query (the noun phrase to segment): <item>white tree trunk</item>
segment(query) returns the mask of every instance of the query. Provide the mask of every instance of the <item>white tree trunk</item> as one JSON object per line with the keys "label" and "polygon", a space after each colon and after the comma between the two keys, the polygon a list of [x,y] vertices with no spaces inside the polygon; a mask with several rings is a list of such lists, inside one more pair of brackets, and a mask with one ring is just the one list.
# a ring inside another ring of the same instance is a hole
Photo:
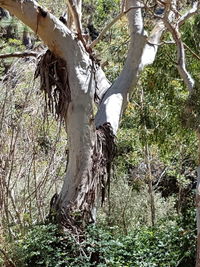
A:
{"label": "white tree trunk", "polygon": [[[96,128],[94,122],[93,106],[95,93],[95,86],[102,89],[97,90],[97,93],[100,98],[110,85],[100,67],[95,65],[90,58],[90,56],[86,51],[81,41],[77,40],[75,35],[72,34],[65,25],[49,13],[41,9],[35,1],[28,0],[24,2],[10,0],[4,1],[0,0],[0,6],[7,9],[35,31],[55,55],[62,58],[66,63],[67,74],[70,92],[70,101],[65,119],[66,127],[69,143],[69,158],[67,171],[63,186],[58,201],[60,209],[64,210],[73,203],[77,208],[90,210],[87,204],[83,207],[85,197],[89,192],[93,186],[91,171],[93,167],[93,161],[92,156],[94,151],[96,139]],[[91,209],[95,206],[91,202]],[[96,198],[92,201],[96,202]],[[94,75],[95,69],[97,70]]]}
{"label": "white tree trunk", "polygon": [[[86,220],[93,219],[91,213],[94,209],[100,194],[101,189],[105,189],[110,161],[112,158],[113,147],[107,148],[113,140],[112,131],[116,134],[118,128],[121,115],[127,103],[128,97],[137,84],[140,73],[144,67],[154,61],[161,35],[165,28],[162,22],[158,21],[148,39],[144,31],[141,2],[137,0],[127,0],[126,9],[131,9],[127,14],[129,22],[129,26],[131,39],[126,61],[123,69],[117,80],[111,86],[100,67],[95,64],[86,50],[83,44],[66,26],[47,11],[43,10],[35,1],[29,0],[25,1],[13,0],[0,0],[0,6],[8,10],[36,32],[54,54],[58,57],[62,58],[66,63],[68,86],[70,94],[70,100],[65,117],[66,127],[69,143],[69,157],[68,166],[62,189],[57,200],[57,204],[60,210],[64,212],[72,210],[86,211],[89,215]],[[93,106],[95,94],[95,89],[100,101],[99,109],[94,119]]]}
{"label": "white tree trunk", "polygon": [[157,23],[149,37],[145,34],[141,9],[142,5],[140,1],[133,0],[127,2],[126,10],[133,6],[139,8],[135,8],[128,12],[128,16],[130,32],[131,38],[129,48],[126,61],[123,69],[119,76],[105,95],[101,103],[97,114],[95,119],[97,127],[105,122],[109,122],[113,129],[113,131],[116,135],[119,125],[119,123],[122,113],[126,106],[129,98],[129,94],[131,94],[136,86],[139,78],[140,73],[144,68],[146,66],[153,63],[156,55],[161,36],[165,28],[163,22],[159,21]]}

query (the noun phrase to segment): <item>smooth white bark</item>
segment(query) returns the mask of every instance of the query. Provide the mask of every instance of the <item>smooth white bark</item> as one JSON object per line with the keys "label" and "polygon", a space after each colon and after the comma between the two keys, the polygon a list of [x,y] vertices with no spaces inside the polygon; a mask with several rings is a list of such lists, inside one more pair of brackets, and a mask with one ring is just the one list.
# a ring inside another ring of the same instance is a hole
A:
{"label": "smooth white bark", "polygon": [[[94,80],[94,64],[82,44],[70,31],[65,25],[48,12],[41,14],[41,9],[35,1],[28,0],[26,1],[0,0],[0,6],[7,9],[35,31],[45,43],[53,53],[65,60],[67,67],[67,71],[71,100],[68,107],[67,115],[65,119],[69,143],[69,159],[67,171],[63,186],[59,198],[62,207],[66,208],[69,203],[75,201],[80,190],[87,193],[87,188],[84,188],[86,182],[87,174],[92,164],[92,159],[91,157],[95,140],[95,130],[93,114],[93,103],[95,92],[95,86],[100,87]],[[97,74],[99,82],[103,83],[104,91],[109,85],[105,76],[99,67]]]}
{"label": "smooth white bark", "polygon": [[166,26],[166,27],[171,33],[174,40],[176,44],[177,50],[177,68],[181,77],[190,93],[192,92],[195,84],[195,81],[187,70],[186,67],[186,62],[185,53],[184,44],[181,38],[181,33],[179,32],[179,28],[177,23],[176,27],[173,27],[168,19],[165,19],[164,22]]}
{"label": "smooth white bark", "polygon": [[[36,1],[31,1],[27,0],[27,1],[4,0],[0,0],[0,7],[7,9],[10,13],[15,15],[17,17],[28,26],[36,33],[37,33],[44,42],[49,48],[53,52],[57,55],[61,57],[67,56],[66,55],[67,44],[70,44],[70,51],[73,42],[71,42],[73,38],[69,30],[65,27],[63,27],[63,23],[48,12],[45,18],[41,16],[38,8],[39,6]],[[65,44],[65,50],[63,48]]]}
{"label": "smooth white bark", "polygon": [[128,53],[126,61],[123,69],[121,73],[117,79],[105,95],[101,103],[95,119],[96,125],[97,127],[105,122],[109,122],[113,129],[115,135],[119,126],[119,122],[123,111],[126,106],[129,95],[137,84],[140,72],[144,69],[143,68],[149,64],[152,64],[155,58],[157,51],[161,35],[165,28],[163,23],[158,21],[156,25],[149,38],[145,35],[143,24],[143,21],[141,9],[142,5],[140,1],[133,0],[127,2],[127,9],[133,6],[138,6],[138,9],[134,9],[129,11],[127,15],[128,16],[131,39]]}
{"label": "smooth white bark", "polygon": [[[96,87],[100,88],[97,92],[100,98],[110,85],[100,67],[95,73],[94,65],[91,61],[81,42],[76,39],[69,29],[53,16],[47,12],[45,16],[41,14],[39,6],[36,2],[29,0],[24,2],[9,0],[6,1],[0,0],[0,5],[16,15],[21,20],[35,31],[48,46],[51,51],[65,60],[67,65],[68,77],[71,94],[71,101],[69,105],[66,120],[67,130],[69,142],[69,159],[67,172],[60,195],[60,200],[64,208],[71,202],[75,201],[80,191],[87,193],[87,174],[92,167],[92,161],[91,157],[95,140],[95,128],[93,120],[92,106]],[[147,42],[147,38],[144,32],[140,1],[132,0],[127,3],[127,9],[133,6],[138,6],[138,9],[129,10],[128,15],[131,40],[126,62],[123,70],[116,82],[111,87],[101,103],[99,111],[96,118],[97,127],[106,122],[110,123],[116,133],[123,108],[126,104],[128,95],[136,84],[140,73],[144,66],[153,60],[157,49],[157,45],[162,28],[151,38],[151,44]],[[145,46],[148,51],[147,56],[144,56],[141,62],[142,54],[145,55]],[[153,50],[153,55],[148,52]]]}

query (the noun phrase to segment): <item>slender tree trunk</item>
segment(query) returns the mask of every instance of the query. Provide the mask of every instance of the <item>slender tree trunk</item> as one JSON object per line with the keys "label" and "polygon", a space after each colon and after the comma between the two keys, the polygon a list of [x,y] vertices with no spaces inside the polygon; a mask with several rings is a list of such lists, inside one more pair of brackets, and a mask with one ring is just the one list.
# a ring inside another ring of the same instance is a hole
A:
{"label": "slender tree trunk", "polygon": [[197,227],[197,246],[196,263],[196,267],[200,267],[200,133],[197,134],[198,139],[199,151],[199,159],[198,163],[199,165],[197,169],[197,180],[196,197],[196,209]]}
{"label": "slender tree trunk", "polygon": [[151,161],[150,157],[151,157],[149,148],[148,144],[146,144],[145,149],[145,158],[147,170],[147,174],[148,188],[149,197],[150,203],[151,225],[154,226],[155,224],[155,214],[156,210],[155,207],[154,194],[152,182],[152,176],[151,165]]}
{"label": "slender tree trunk", "polygon": [[196,198],[196,204],[197,220],[197,246],[196,263],[196,267],[200,267],[200,165],[197,169],[198,176],[197,177],[197,181]]}

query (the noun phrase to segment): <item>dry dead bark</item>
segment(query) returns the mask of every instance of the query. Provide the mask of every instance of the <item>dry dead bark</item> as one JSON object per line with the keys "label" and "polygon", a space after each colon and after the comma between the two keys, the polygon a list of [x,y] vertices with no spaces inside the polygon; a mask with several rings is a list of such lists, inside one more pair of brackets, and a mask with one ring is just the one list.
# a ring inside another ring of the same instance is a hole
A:
{"label": "dry dead bark", "polygon": [[40,89],[45,92],[45,96],[46,104],[51,112],[59,117],[64,118],[67,112],[68,105],[71,100],[71,96],[68,79],[68,75],[67,68],[66,64],[64,60],[60,58],[55,56],[50,50],[45,51],[39,58],[35,74],[35,78],[40,77]]}

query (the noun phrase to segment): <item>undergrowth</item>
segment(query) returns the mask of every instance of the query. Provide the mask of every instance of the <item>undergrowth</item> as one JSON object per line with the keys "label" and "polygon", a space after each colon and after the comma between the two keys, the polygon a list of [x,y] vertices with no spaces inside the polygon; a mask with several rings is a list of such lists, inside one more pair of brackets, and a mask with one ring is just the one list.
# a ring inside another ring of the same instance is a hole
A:
{"label": "undergrowth", "polygon": [[188,214],[190,221],[194,223],[186,227],[184,219],[168,221],[163,221],[159,223],[154,227],[148,227],[144,226],[131,231],[126,235],[121,235],[118,231],[118,227],[104,227],[91,225],[87,229],[84,236],[80,237],[80,243],[76,237],[68,232],[63,232],[58,226],[51,224],[44,224],[32,226],[24,236],[20,236],[9,245],[8,254],[15,267],[32,266],[46,266],[50,267],[61,266],[75,266],[80,267],[99,266],[122,267],[126,266],[143,267],[193,267],[195,260],[195,242],[194,212]]}

